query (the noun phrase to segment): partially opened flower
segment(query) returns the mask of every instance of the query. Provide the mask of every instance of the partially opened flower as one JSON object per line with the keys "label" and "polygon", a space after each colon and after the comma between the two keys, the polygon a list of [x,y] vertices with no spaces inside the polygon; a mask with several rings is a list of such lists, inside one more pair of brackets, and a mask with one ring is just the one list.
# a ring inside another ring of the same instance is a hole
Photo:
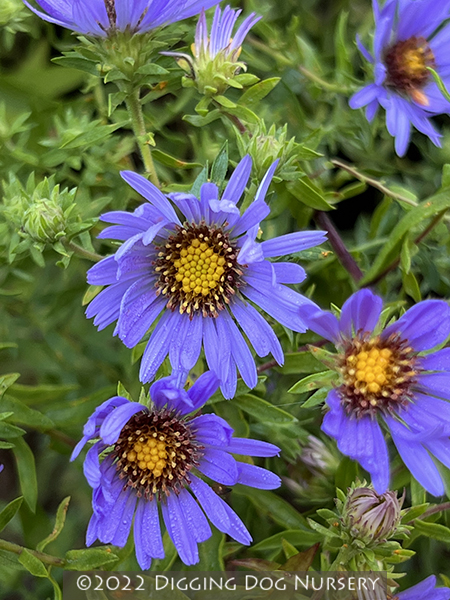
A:
{"label": "partially opened flower", "polygon": [[425,300],[412,307],[399,319],[381,331],[377,327],[382,307],[382,299],[368,290],[361,290],[350,297],[343,306],[340,321],[332,313],[321,311],[312,312],[307,322],[311,329],[334,343],[339,353],[337,359],[341,376],[340,385],[328,393],[327,402],[330,410],[325,416],[322,427],[323,431],[336,439],[340,451],[361,464],[371,475],[374,487],[379,494],[385,493],[389,484],[389,462],[387,445],[379,422],[388,427],[395,445],[405,464],[417,481],[434,496],[444,494],[444,484],[432,456],[450,468],[450,347],[422,355],[446,341],[450,333],[450,307],[446,302],[439,300]]}
{"label": "partially opened flower", "polygon": [[86,314],[100,330],[117,320],[115,332],[128,348],[134,347],[160,316],[144,351],[140,371],[141,382],[151,381],[168,354],[174,371],[186,373],[196,364],[203,346],[208,367],[220,377],[223,394],[229,398],[235,394],[238,368],[245,383],[252,389],[257,383],[256,364],[243,333],[260,357],[271,353],[280,365],[283,361],[282,348],[274,332],[253,303],[289,329],[300,332],[307,330],[301,311],[305,305],[315,306],[312,302],[283,284],[301,283],[306,275],[301,266],[284,262],[269,262],[268,258],[296,252],[320,244],[326,235],[320,231],[296,232],[259,243],[256,239],[261,221],[271,212],[264,199],[276,167],[275,162],[268,171],[256,193],[254,200],[241,216],[237,204],[244,191],[251,172],[252,161],[247,155],[236,168],[221,198],[218,187],[212,183],[202,185],[199,201],[193,194],[173,193],[167,197],[143,177],[128,171],[121,176],[148,201],[133,212],[111,212],[100,217],[104,221],[117,224],[104,230],[99,237],[120,240],[124,242],[114,255],[102,260],[88,271],[88,280],[91,284],[108,286],[89,305]]}
{"label": "partially opened flower", "polygon": [[369,121],[373,119],[380,104],[386,111],[386,123],[389,133],[395,137],[395,148],[398,155],[403,157],[408,147],[412,125],[418,130],[428,136],[435,145],[440,146],[441,135],[434,129],[429,116],[450,112],[450,104],[441,93],[428,68],[434,68],[448,87],[450,83],[450,56],[448,49],[450,42],[450,26],[447,20],[450,15],[450,0],[387,0],[380,10],[378,0],[373,0],[375,23],[373,54],[368,51],[358,39],[358,45],[364,57],[373,64],[375,80],[353,96],[350,100],[350,106],[355,109],[366,106],[366,115]]}
{"label": "partially opened flower", "polygon": [[233,36],[233,30],[236,22],[242,10],[234,10],[227,6],[223,11],[217,6],[210,32],[208,30],[205,12],[202,11],[196,28],[195,41],[192,47],[193,59],[188,54],[173,52],[162,52],[162,54],[176,57],[179,63],[189,74],[187,80],[191,85],[195,85],[201,93],[211,96],[218,94],[223,94],[230,85],[241,88],[243,86],[232,81],[241,70],[246,68],[245,63],[239,61],[243,42],[250,29],[262,18],[252,13],[244,20]]}
{"label": "partially opened flower", "polygon": [[402,592],[398,593],[394,596],[393,600],[428,600],[431,598],[434,600],[450,600],[450,588],[444,587],[436,588],[436,577],[432,575],[418,584]]}
{"label": "partially opened flower", "polygon": [[102,37],[117,31],[129,31],[133,33],[144,33],[162,26],[179,21],[198,14],[202,10],[207,9],[217,4],[221,0],[35,0],[42,10],[36,9],[27,0],[23,0],[26,5],[42,19],[80,33]]}
{"label": "partially opened flower", "polygon": [[129,401],[122,397],[111,398],[96,409],[84,427],[84,436],[75,449],[71,459],[76,458],[87,440],[98,439],[87,453],[84,465],[84,473],[93,490],[93,513],[87,532],[87,545],[91,545],[96,539],[122,547],[126,544],[134,516],[134,538],[137,560],[142,569],[149,569],[152,558],[164,558],[164,553],[160,525],[160,510],[166,528],[183,562],[189,565],[199,562],[198,543],[205,541],[212,535],[208,520],[218,529],[243,544],[249,544],[252,538],[241,520],[222,498],[202,479],[202,475],[227,487],[239,483],[261,489],[273,489],[280,485],[279,477],[263,468],[235,460],[232,454],[270,457],[279,454],[279,448],[266,442],[233,437],[233,429],[221,418],[213,414],[198,415],[198,411],[218,387],[218,381],[214,374],[207,372],[201,376],[187,392],[178,386],[173,376],[159,380],[150,389],[151,407]]}

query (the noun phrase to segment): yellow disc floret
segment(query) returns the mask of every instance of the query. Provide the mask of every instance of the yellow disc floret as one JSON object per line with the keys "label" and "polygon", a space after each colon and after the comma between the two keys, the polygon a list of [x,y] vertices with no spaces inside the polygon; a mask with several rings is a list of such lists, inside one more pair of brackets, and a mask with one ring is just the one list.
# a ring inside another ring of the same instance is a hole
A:
{"label": "yellow disc floret", "polygon": [[226,262],[225,258],[221,256],[210,247],[207,242],[202,242],[198,239],[194,239],[187,248],[183,248],[180,252],[180,258],[173,263],[176,270],[175,280],[182,284],[182,290],[187,294],[206,296],[219,285],[225,271],[224,266]]}
{"label": "yellow disc floret", "polygon": [[168,451],[164,436],[160,436],[159,439],[154,437],[148,438],[140,437],[127,454],[127,458],[130,463],[137,463],[138,467],[143,471],[149,471],[156,477],[160,477],[167,464]]}
{"label": "yellow disc floret", "polygon": [[348,344],[340,365],[343,382],[339,389],[344,400],[349,413],[363,414],[377,410],[389,410],[390,405],[407,402],[417,374],[415,353],[412,347],[395,332],[386,339],[375,337],[371,338],[367,335],[355,336]]}
{"label": "yellow disc floret", "polygon": [[348,357],[349,362],[355,366],[355,378],[360,386],[366,384],[367,388],[370,392],[377,393],[381,391],[382,386],[389,382],[391,375],[391,363],[392,351],[386,348],[380,349],[376,348],[372,348],[369,352],[363,351]]}

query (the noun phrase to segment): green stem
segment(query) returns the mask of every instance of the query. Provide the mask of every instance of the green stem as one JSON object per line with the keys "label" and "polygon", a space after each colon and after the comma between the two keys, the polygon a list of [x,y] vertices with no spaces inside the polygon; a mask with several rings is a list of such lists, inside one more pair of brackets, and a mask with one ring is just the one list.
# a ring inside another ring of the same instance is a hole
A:
{"label": "green stem", "polygon": [[[42,562],[49,565],[53,566],[62,567],[65,565],[65,560],[45,553],[36,551],[31,549],[27,549],[28,551]],[[0,539],[0,550],[5,550],[12,553],[19,555],[25,550],[25,548],[17,544],[12,543],[2,539]]]}
{"label": "green stem", "polygon": [[76,243],[64,240],[63,243],[66,249],[70,250],[82,258],[84,258],[94,262],[100,262],[104,257],[96,253],[88,251],[77,244]]}
{"label": "green stem", "polygon": [[[331,160],[330,162],[335,166],[346,171],[352,175],[357,179],[376,189],[377,189],[385,195],[393,199],[417,208],[419,203],[401,194],[395,192],[387,187],[379,181],[363,174],[351,166],[339,160]],[[446,222],[450,221],[450,216],[446,215],[443,217]]]}
{"label": "green stem", "polygon": [[428,509],[418,518],[414,520],[408,521],[407,525],[414,525],[414,524],[416,520],[420,520],[422,521],[428,517],[434,514],[447,511],[448,510],[450,510],[450,502],[446,502],[448,503],[439,504]]}
{"label": "green stem", "polygon": [[146,172],[149,173],[151,182],[159,188],[160,188],[160,183],[157,175],[149,145],[145,140],[147,133],[140,98],[140,90],[138,89],[130,94],[126,100],[126,104],[129,114],[134,132],[136,136],[138,144]]}
{"label": "green stem", "polygon": [[347,95],[353,92],[353,88],[332,83],[326,81],[317,75],[300,65],[298,68],[301,74],[324,90],[333,93],[339,93]]}
{"label": "green stem", "polygon": [[401,194],[394,192],[377,180],[369,177],[363,174],[351,166],[339,160],[331,160],[331,163],[335,166],[350,173],[354,177],[360,181],[365,183],[373,188],[377,189],[385,195],[391,198],[415,207],[419,206],[417,202]]}

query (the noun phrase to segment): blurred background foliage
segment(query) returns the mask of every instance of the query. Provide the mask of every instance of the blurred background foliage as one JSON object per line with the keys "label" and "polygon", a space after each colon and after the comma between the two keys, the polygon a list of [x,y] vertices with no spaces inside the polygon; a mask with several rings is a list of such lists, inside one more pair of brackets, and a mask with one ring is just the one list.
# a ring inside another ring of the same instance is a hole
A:
{"label": "blurred background foliage", "polygon": [[[93,60],[82,69],[71,53],[78,40],[69,32],[40,21],[18,0],[3,0],[0,9],[0,179],[4,182],[0,210],[0,395],[0,463],[4,463],[0,488],[0,519],[5,540],[66,560],[66,568],[137,569],[131,546],[83,551],[85,531],[90,514],[91,491],[83,476],[81,461],[69,464],[69,456],[87,418],[97,405],[115,393],[118,380],[136,399],[139,395],[138,364],[143,345],[130,352],[112,333],[112,326],[100,333],[85,319],[83,307],[96,292],[84,282],[93,254],[106,255],[114,249],[113,243],[95,240],[102,227],[96,220],[103,210],[134,209],[141,200],[118,176],[121,169],[143,170],[135,139],[115,81],[103,83]],[[334,223],[364,275],[363,283],[372,283],[393,309],[403,307],[428,296],[450,296],[450,241],[447,212],[450,203],[450,125],[447,118],[438,119],[444,148],[438,149],[416,132],[406,158],[396,157],[381,115],[370,126],[361,112],[348,109],[348,97],[367,77],[354,42],[357,31],[366,40],[373,26],[370,0],[241,0],[229,4],[264,16],[249,34],[241,56],[250,75],[243,90],[231,88],[217,101],[205,102],[194,88],[181,85],[185,73],[171,57],[161,57],[143,78],[143,102],[147,131],[164,191],[187,190],[205,180],[205,165],[216,162],[211,177],[222,183],[228,160],[230,170],[247,151],[254,157],[253,182],[243,203],[250,200],[265,169],[277,156],[282,160],[269,198],[271,214],[263,226],[266,238],[323,223],[324,215]],[[333,509],[337,487],[345,491],[357,476],[364,477],[354,462],[340,456],[333,443],[323,438],[319,430],[328,375],[305,346],[318,340],[312,333],[299,335],[274,325],[287,354],[283,369],[260,359],[260,384],[251,393],[242,384],[234,401],[212,398],[213,410],[230,421],[238,435],[263,438],[282,446],[282,459],[269,459],[266,464],[282,476],[285,485],[274,493],[243,488],[223,492],[251,531],[255,544],[247,549],[216,534],[202,546],[201,570],[218,569],[236,559],[254,567],[260,558],[280,564],[326,538],[324,531],[312,527],[307,516],[326,526],[316,509]],[[403,543],[398,560],[406,588],[430,574],[449,573],[450,513],[435,513]],[[56,561],[49,572],[33,553],[16,554],[0,543],[0,598],[7,600],[59,597],[62,572]],[[308,270],[308,278],[302,289],[324,308],[341,305],[357,285],[328,244],[321,249],[291,256]],[[406,491],[405,507],[416,507],[413,518],[418,518],[432,501],[396,457],[393,463],[393,488]],[[190,52],[195,20],[170,28],[176,52]],[[151,568],[183,568],[167,538],[167,556]],[[321,554],[310,554],[319,568]],[[450,473],[444,473],[450,493]],[[194,376],[204,369],[199,362]]]}

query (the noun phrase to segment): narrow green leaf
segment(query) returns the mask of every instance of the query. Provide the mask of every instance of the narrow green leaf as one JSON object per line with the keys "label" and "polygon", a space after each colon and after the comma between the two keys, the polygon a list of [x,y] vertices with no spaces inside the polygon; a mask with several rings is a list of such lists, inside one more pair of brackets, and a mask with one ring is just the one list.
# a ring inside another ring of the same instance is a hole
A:
{"label": "narrow green leaf", "polygon": [[71,384],[63,385],[49,385],[29,386],[18,384],[14,384],[8,391],[8,395],[12,396],[20,400],[29,406],[30,405],[53,401],[67,395],[67,393],[78,389],[78,385]]}
{"label": "narrow green leaf", "polygon": [[327,211],[335,209],[334,207],[326,201],[323,192],[307,178],[303,178],[288,184],[287,188],[295,198],[307,206],[314,209]]}
{"label": "narrow green leaf", "polygon": [[53,428],[54,424],[50,418],[38,411],[30,408],[20,401],[7,395],[5,395],[2,401],[3,408],[14,412],[13,416],[11,418],[15,423],[43,431]]}
{"label": "narrow green leaf", "polygon": [[286,530],[268,538],[252,546],[252,551],[267,551],[274,550],[279,551],[283,539],[287,540],[290,543],[298,548],[307,548],[316,543],[323,540],[323,536],[310,530],[298,529],[289,529],[291,530]]}
{"label": "narrow green leaf", "polygon": [[422,298],[419,285],[417,280],[413,272],[406,273],[408,274],[403,273],[402,278],[403,287],[405,291],[416,303],[420,302]]}
{"label": "narrow green leaf", "polygon": [[307,527],[307,522],[303,516],[290,504],[285,500],[276,494],[272,492],[260,489],[256,495],[252,489],[240,485],[233,488],[233,493],[246,496],[256,507],[264,513],[268,515],[277,523],[289,529],[303,529],[307,532],[311,530]]}
{"label": "narrow green leaf", "polygon": [[209,112],[206,116],[194,115],[187,115],[183,116],[183,120],[196,127],[203,127],[213,122],[221,117],[221,112],[217,109]]}
{"label": "narrow green leaf", "polygon": [[55,524],[53,529],[51,533],[43,540],[36,546],[37,550],[42,552],[48,544],[57,538],[63,529],[70,500],[70,496],[64,499],[59,505],[57,510]]}
{"label": "narrow green leaf", "polygon": [[226,140],[223,145],[219,153],[213,163],[211,170],[211,181],[215,183],[220,187],[222,186],[226,176],[228,168],[228,140]]}
{"label": "narrow green leaf", "polygon": [[336,372],[328,370],[317,373],[314,373],[302,379],[292,386],[288,391],[288,393],[296,394],[300,394],[312,391],[319,388],[326,386],[330,386],[336,378],[337,376]]}
{"label": "narrow green leaf", "polygon": [[20,373],[10,373],[12,374],[7,374],[0,377],[0,398],[8,388],[20,377]]}
{"label": "narrow green leaf", "polygon": [[127,122],[118,123],[107,125],[100,125],[91,129],[91,130],[78,135],[61,145],[60,148],[74,149],[84,146],[91,146],[100,142],[108,138],[113,132],[127,124]]}
{"label": "narrow green leaf", "polygon": [[32,452],[27,443],[22,438],[18,438],[15,442],[15,447],[13,451],[17,462],[20,485],[24,499],[32,512],[34,513],[37,500],[37,483],[34,457]]}
{"label": "narrow green leaf", "polygon": [[227,97],[219,95],[214,97],[214,100],[222,106],[227,109],[230,108],[232,109],[236,107],[236,103],[235,103],[227,98]]}
{"label": "narrow green leaf", "polygon": [[19,497],[8,504],[0,513],[0,531],[2,531],[6,526],[13,518],[19,509],[23,501],[23,497]]}
{"label": "narrow green leaf", "polygon": [[10,449],[14,448],[14,444],[7,442],[1,441],[0,439],[0,449],[5,449],[3,450]]}
{"label": "narrow green leaf", "polygon": [[436,523],[432,523],[416,519],[414,523],[415,530],[426,536],[446,543],[450,543],[450,529],[442,525]]}
{"label": "narrow green leaf", "polygon": [[152,155],[155,160],[160,163],[172,168],[177,169],[190,169],[203,166],[199,163],[183,161],[157,149],[154,150],[152,150]]}
{"label": "narrow green leaf", "polygon": [[33,575],[37,577],[42,577],[47,578],[48,574],[47,570],[44,564],[35,556],[31,552],[25,548],[20,554],[18,559],[21,564]]}
{"label": "narrow green leaf", "polygon": [[8,439],[12,439],[19,438],[24,435],[26,431],[9,423],[3,422],[5,421],[0,421],[0,438]]}
{"label": "narrow green leaf", "polygon": [[278,369],[284,374],[314,373],[320,373],[323,369],[323,364],[319,361],[308,351],[301,352],[289,353],[285,354],[285,361],[283,366]]}
{"label": "narrow green leaf", "polygon": [[148,62],[150,63],[146,64],[137,69],[136,73],[142,74],[145,75],[164,75],[169,74],[169,71],[166,69],[157,64]]}
{"label": "narrow green leaf", "polygon": [[277,77],[273,77],[257,83],[248,89],[240,98],[239,103],[244,106],[251,107],[255,105],[264,98],[274,89],[281,79],[282,78]]}
{"label": "narrow green leaf", "polygon": [[90,549],[75,550],[71,550],[66,553],[65,558],[66,561],[65,568],[69,570],[92,570],[110,563],[118,561],[118,557],[108,548],[88,548]]}
{"label": "narrow green leaf", "polygon": [[96,62],[80,57],[68,55],[69,56],[62,56],[51,59],[53,60],[51,61],[63,67],[75,69],[97,76],[101,75]]}
{"label": "narrow green leaf", "polygon": [[266,423],[269,422],[281,424],[291,423],[297,421],[296,417],[266,401],[256,396],[249,394],[244,394],[235,398],[234,401],[243,411],[253,416],[259,421]]}

